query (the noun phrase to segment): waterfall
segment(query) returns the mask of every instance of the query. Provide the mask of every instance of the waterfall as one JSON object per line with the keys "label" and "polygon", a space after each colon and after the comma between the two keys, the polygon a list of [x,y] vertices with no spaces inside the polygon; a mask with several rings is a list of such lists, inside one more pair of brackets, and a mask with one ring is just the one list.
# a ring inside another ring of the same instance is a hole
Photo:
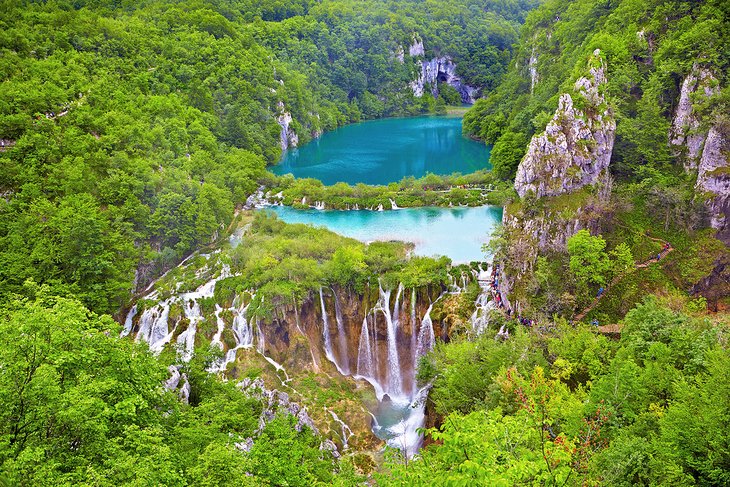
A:
{"label": "waterfall", "polygon": [[342,312],[337,295],[333,288],[334,303],[335,305],[335,311],[338,333],[338,346],[340,353],[340,360],[342,363],[342,367],[345,375],[349,375],[351,373],[350,366],[346,331],[342,314]]}
{"label": "waterfall", "polygon": [[[210,367],[210,371],[213,372],[226,370],[228,364],[235,361],[238,349],[253,347],[253,333],[252,326],[245,316],[249,305],[243,305],[237,310],[234,308],[228,308],[236,313],[231,328],[236,342],[236,346],[228,350],[222,360]],[[224,310],[216,304],[216,315],[218,327],[218,331],[211,342],[211,345],[216,344],[222,349],[224,348],[221,338],[222,333],[225,323],[220,316],[220,312]]]}
{"label": "waterfall", "polygon": [[158,353],[172,337],[172,333],[168,329],[168,318],[170,305],[168,301],[164,301],[153,307],[146,309],[142,314],[139,321],[139,329],[135,341],[143,340],[148,343],[151,350]]}
{"label": "waterfall", "polygon": [[[226,324],[219,314],[224,310],[216,303],[214,312],[216,318],[217,330],[211,341],[210,345],[218,347],[222,352],[224,349],[224,345],[221,338]],[[226,363],[225,356],[209,366],[207,371],[211,372],[224,371]]]}
{"label": "waterfall", "polygon": [[392,210],[396,210],[400,209],[394,200],[395,199],[390,198],[389,199],[391,206]]}
{"label": "waterfall", "polygon": [[416,302],[417,296],[415,287],[412,289],[411,302],[411,350],[413,353],[413,363],[416,364],[417,360],[416,354],[417,346],[417,323],[416,306]]}
{"label": "waterfall", "polygon": [[133,320],[137,313],[137,303],[131,309],[127,315],[122,332],[120,333],[120,337],[128,336],[133,327]]}
{"label": "waterfall", "polygon": [[366,378],[374,378],[373,362],[374,364],[373,350],[371,346],[370,335],[367,318],[367,314],[363,319],[358,348],[357,375]]}
{"label": "waterfall", "polygon": [[184,304],[184,313],[189,322],[188,328],[178,336],[177,342],[180,347],[180,353],[182,361],[189,361],[194,352],[195,338],[198,322],[203,320],[199,304],[196,300],[186,300]]}
{"label": "waterfall", "polygon": [[333,352],[332,346],[331,333],[330,333],[328,317],[325,305],[322,288],[320,287],[319,291],[322,315],[323,323],[323,334],[325,349],[325,354],[328,360],[329,360],[334,364],[341,375],[348,375],[339,365],[336,357]]}
{"label": "waterfall", "polygon": [[[401,401],[406,400],[403,394],[400,362],[397,344],[397,328],[398,322],[394,320],[390,310],[390,300],[391,290],[385,291],[379,286],[380,301],[378,309],[382,312],[386,322],[387,342],[387,367],[386,392],[390,395],[392,399]],[[403,287],[399,284],[396,300],[395,314],[397,319],[399,300]]]}
{"label": "waterfall", "polygon": [[330,413],[334,420],[336,422],[340,425],[341,429],[340,435],[343,442],[343,450],[346,450],[348,447],[348,441],[354,434],[351,428],[345,422],[341,420],[335,412],[325,407],[325,410]]}
{"label": "waterfall", "polygon": [[435,339],[433,325],[430,315],[433,305],[432,303],[427,310],[422,320],[418,338],[417,346],[415,351],[415,355],[414,370],[417,363],[417,359],[432,350],[435,343]]}
{"label": "waterfall", "polygon": [[481,289],[481,292],[478,296],[475,303],[476,307],[474,312],[471,317],[472,331],[477,335],[483,333],[486,329],[489,323],[489,315],[491,310],[495,309],[495,302],[491,299],[493,291],[491,285],[491,265],[486,272],[480,265],[477,279]]}
{"label": "waterfall", "polygon": [[359,341],[357,369],[355,377],[366,380],[374,387],[377,399],[381,401],[386,394],[377,378],[378,370],[378,365],[376,351],[375,331],[373,326],[372,337],[368,320],[368,315],[366,315],[363,320]]}
{"label": "waterfall", "polygon": [[225,323],[219,314],[224,310],[217,303],[215,306],[215,312],[214,312],[216,319],[217,330],[211,341],[211,346],[216,346],[223,350],[224,346],[221,338],[225,327]]}

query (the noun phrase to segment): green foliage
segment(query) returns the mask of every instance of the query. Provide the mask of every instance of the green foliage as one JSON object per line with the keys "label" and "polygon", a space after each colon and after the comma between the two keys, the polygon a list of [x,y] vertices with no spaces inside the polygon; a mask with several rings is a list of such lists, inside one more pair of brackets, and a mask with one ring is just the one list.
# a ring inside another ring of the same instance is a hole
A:
{"label": "green foliage", "polygon": [[[29,486],[114,485],[307,485],[340,481],[333,456],[319,448],[321,439],[306,427],[297,432],[295,417],[280,413],[258,434],[260,414],[268,404],[242,394],[233,382],[223,382],[205,371],[216,356],[198,352],[182,369],[191,385],[190,405],[185,405],[162,385],[167,376],[166,366],[152,355],[145,345],[117,338],[121,327],[108,316],[97,316],[76,300],[51,295],[48,287],[27,282],[25,292],[33,298],[17,298],[0,309],[0,465],[4,480],[9,485]],[[253,437],[254,447],[246,454],[234,445]],[[357,478],[346,469],[345,479]]]}
{"label": "green foliage", "polygon": [[[7,3],[0,13],[0,138],[15,145],[0,152],[0,301],[22,290],[27,277],[74,293],[96,312],[115,312],[127,302],[135,286],[142,287],[180,261],[187,254],[223,234],[234,213],[258,187],[274,179],[264,169],[281,155],[279,116],[288,112],[300,144],[343,124],[376,117],[415,114],[437,109],[432,97],[415,98],[410,87],[422,58],[406,56],[402,63],[394,54],[419,36],[429,48],[428,56],[449,55],[456,60],[463,81],[484,88],[495,84],[506,68],[518,25],[536,2],[530,0],[506,3],[489,0],[451,0],[436,4],[417,1],[316,2],[304,1],[170,1],[143,3],[82,1]],[[443,85],[438,103],[459,101],[454,89]],[[463,203],[478,204],[479,195],[470,195]]]}
{"label": "green foliage", "polygon": [[483,337],[476,342],[454,341],[436,346],[422,371],[434,385],[430,396],[436,412],[442,416],[441,426],[426,431],[435,442],[422,450],[419,457],[406,463],[396,457],[388,460],[388,475],[377,478],[383,484],[431,485],[436,484],[543,485],[720,485],[728,481],[729,432],[724,423],[727,419],[730,355],[727,348],[727,319],[723,316],[693,316],[671,310],[656,298],[650,298],[626,315],[620,341],[612,342],[586,326],[573,327],[563,324],[540,334],[518,331],[505,342]]}
{"label": "green foliage", "polygon": [[328,209],[351,209],[356,205],[360,208],[376,208],[380,205],[390,210],[392,199],[400,207],[442,206],[457,205],[477,206],[487,204],[500,205],[515,194],[510,184],[496,179],[491,171],[480,170],[466,175],[458,173],[447,175],[438,175],[430,173],[421,178],[406,177],[398,183],[377,186],[358,184],[353,186],[342,182],[329,186],[324,186],[321,181],[309,178],[295,179],[290,175],[279,176],[267,194],[272,195],[282,194],[281,203],[297,208],[305,197],[307,202],[322,201]]}
{"label": "green foliage", "polygon": [[[268,318],[276,306],[283,305],[300,304],[323,287],[337,286],[365,293],[367,288],[376,290],[380,281],[386,287],[395,288],[401,283],[410,289],[431,286],[440,290],[448,281],[447,273],[450,265],[449,258],[409,257],[407,251],[408,245],[400,242],[374,242],[368,245],[336,234],[327,230],[304,225],[289,225],[278,219],[274,213],[257,211],[241,245],[230,250],[230,269],[238,276],[217,281],[213,299],[219,304],[231,303],[236,295],[249,300],[249,292],[256,292],[249,312]],[[183,267],[185,273],[191,273],[202,278],[212,277],[207,269],[214,267],[211,262]],[[155,285],[158,290],[165,289],[181,278],[173,273]],[[212,310],[212,302],[207,306]]]}
{"label": "green foliage", "polygon": [[[611,171],[622,180],[643,180],[642,168],[652,167],[666,173],[674,159],[668,143],[670,121],[675,111],[681,81],[696,62],[710,67],[716,76],[724,78],[730,63],[728,40],[727,7],[719,0],[691,3],[666,0],[598,2],[594,0],[552,0],[529,13],[522,29],[512,62],[498,85],[484,98],[478,101],[464,118],[464,132],[494,145],[492,161],[498,177],[511,179],[531,137],[543,131],[557,105],[559,93],[572,93],[575,80],[586,75],[586,61],[595,49],[600,49],[607,66],[606,96],[617,120],[616,140],[611,163]],[[712,103],[713,107],[702,114],[709,117],[723,113],[724,103]]]}
{"label": "green foliage", "polygon": [[591,283],[599,285],[606,285],[606,273],[610,264],[605,248],[606,244],[605,240],[599,236],[594,237],[586,230],[581,230],[567,240],[567,249],[570,256],[570,269],[582,283],[586,284]]}

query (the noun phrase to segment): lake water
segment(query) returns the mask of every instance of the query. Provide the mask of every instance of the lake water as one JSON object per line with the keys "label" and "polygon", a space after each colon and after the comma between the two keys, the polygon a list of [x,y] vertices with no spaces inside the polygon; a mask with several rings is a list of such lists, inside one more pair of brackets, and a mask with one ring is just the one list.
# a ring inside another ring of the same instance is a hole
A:
{"label": "lake water", "polygon": [[462,119],[458,117],[436,116],[384,119],[348,125],[324,134],[319,138],[299,148],[286,151],[279,164],[271,168],[272,172],[280,175],[290,173],[299,178],[317,178],[328,186],[337,182],[375,184],[388,184],[408,176],[421,177],[429,172],[441,175],[459,172],[466,174],[482,169],[492,169],[489,164],[490,148],[481,143],[462,136]]}
{"label": "lake water", "polygon": [[482,244],[488,242],[490,234],[502,221],[502,207],[487,206],[470,208],[410,208],[378,212],[366,210],[354,211],[319,210],[297,210],[283,206],[270,207],[283,221],[290,223],[302,223],[325,227],[332,231],[364,242],[398,240],[415,243],[415,253],[422,256],[445,255],[449,257],[456,263],[465,263],[484,260],[484,255],[481,249]]}

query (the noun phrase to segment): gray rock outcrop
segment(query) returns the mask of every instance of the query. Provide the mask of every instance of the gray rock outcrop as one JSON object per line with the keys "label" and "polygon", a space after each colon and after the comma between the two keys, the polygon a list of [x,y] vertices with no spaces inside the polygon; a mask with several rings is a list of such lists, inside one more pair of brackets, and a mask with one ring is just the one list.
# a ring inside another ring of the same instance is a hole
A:
{"label": "gray rock outcrop", "polygon": [[695,188],[698,197],[702,199],[710,217],[710,226],[717,230],[717,238],[730,246],[730,162],[727,157],[730,152],[729,127],[718,123],[712,126],[707,135],[698,168],[697,182]]}
{"label": "gray rock outcrop", "polygon": [[425,55],[425,51],[423,42],[420,37],[414,33],[412,43],[409,47],[409,55],[412,57],[423,56]]}
{"label": "gray rock outcrop", "polygon": [[514,187],[521,198],[531,191],[538,197],[559,195],[572,192],[597,182],[606,171],[610,161],[615,137],[616,121],[602,93],[601,85],[605,83],[605,65],[600,55],[600,51],[596,49],[591,59],[590,75],[576,80],[573,96],[567,92],[560,96],[557,110],[543,133],[532,138],[527,153],[518,167]]}
{"label": "gray rock outcrop", "polygon": [[415,80],[410,85],[413,91],[415,97],[419,97],[423,96],[426,84],[430,84],[434,98],[438,96],[438,82],[445,83],[455,88],[460,93],[463,103],[474,103],[478,94],[478,89],[474,87],[464,84],[456,73],[456,65],[450,57],[436,57],[429,60],[424,60],[420,62],[420,71]]}
{"label": "gray rock outcrop", "polygon": [[683,81],[678,104],[669,134],[669,144],[677,149],[676,154],[682,158],[686,171],[697,169],[708,133],[706,128],[702,130],[700,117],[694,106],[693,99],[700,95],[708,98],[719,92],[716,79],[709,69],[702,67],[695,63],[691,71]]}

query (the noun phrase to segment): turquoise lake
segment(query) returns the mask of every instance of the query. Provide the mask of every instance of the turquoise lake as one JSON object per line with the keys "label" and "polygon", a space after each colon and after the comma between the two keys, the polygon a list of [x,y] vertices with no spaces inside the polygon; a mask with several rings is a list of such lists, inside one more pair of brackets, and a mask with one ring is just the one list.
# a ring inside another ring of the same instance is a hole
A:
{"label": "turquoise lake", "polygon": [[489,164],[490,148],[481,143],[462,136],[462,121],[461,117],[435,116],[421,117],[383,119],[348,125],[324,134],[319,138],[301,147],[286,151],[279,164],[270,168],[276,175],[290,173],[299,178],[316,178],[329,185],[339,182],[380,185],[398,181],[407,176],[422,177],[429,172],[441,175],[459,172],[466,174],[482,169],[492,169]]}
{"label": "turquoise lake", "polygon": [[283,221],[290,223],[302,223],[325,227],[332,231],[364,242],[398,240],[415,243],[414,253],[423,256],[446,255],[456,263],[465,263],[484,260],[484,254],[481,250],[482,244],[486,243],[494,229],[502,222],[502,207],[487,206],[468,208],[415,208],[384,211],[380,212],[365,210],[356,211],[298,210],[283,206],[270,207]]}

